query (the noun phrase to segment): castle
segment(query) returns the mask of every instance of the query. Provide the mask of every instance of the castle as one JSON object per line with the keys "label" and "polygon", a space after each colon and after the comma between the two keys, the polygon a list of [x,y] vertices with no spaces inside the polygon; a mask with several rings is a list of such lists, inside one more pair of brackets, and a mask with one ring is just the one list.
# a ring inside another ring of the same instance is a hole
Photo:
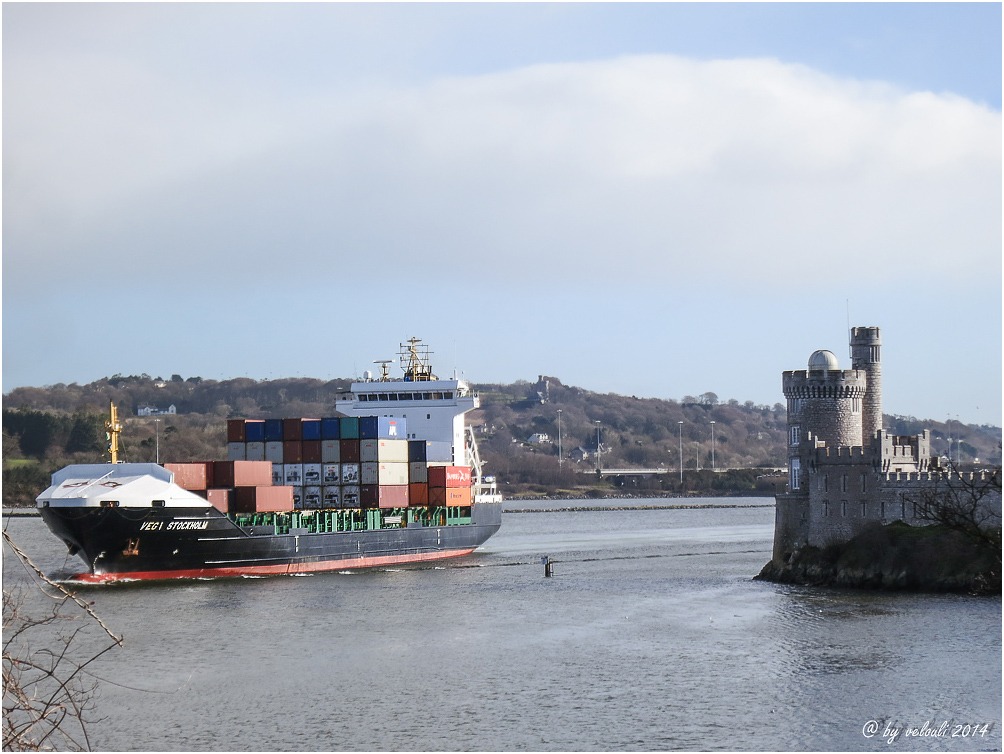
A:
{"label": "castle", "polygon": [[828,350],[817,350],[810,356],[806,370],[783,372],[782,382],[787,404],[788,481],[785,491],[777,494],[773,561],[780,565],[787,561],[793,551],[805,545],[820,546],[848,540],[870,522],[887,523],[900,520],[912,525],[928,524],[911,500],[922,490],[945,478],[945,470],[931,467],[930,430],[914,436],[892,436],[882,428],[881,351],[880,330],[876,327],[855,327],[850,332],[851,370],[840,370],[836,356]]}

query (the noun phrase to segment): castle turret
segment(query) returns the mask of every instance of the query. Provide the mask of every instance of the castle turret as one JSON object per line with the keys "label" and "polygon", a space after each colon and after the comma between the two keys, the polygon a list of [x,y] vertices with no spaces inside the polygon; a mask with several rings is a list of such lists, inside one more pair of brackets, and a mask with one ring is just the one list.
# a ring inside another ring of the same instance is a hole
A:
{"label": "castle turret", "polygon": [[883,429],[881,390],[881,349],[880,331],[879,327],[856,327],[851,329],[850,345],[851,351],[852,369],[863,370],[867,376],[867,387],[862,402],[862,438],[866,441],[870,441],[878,430]]}

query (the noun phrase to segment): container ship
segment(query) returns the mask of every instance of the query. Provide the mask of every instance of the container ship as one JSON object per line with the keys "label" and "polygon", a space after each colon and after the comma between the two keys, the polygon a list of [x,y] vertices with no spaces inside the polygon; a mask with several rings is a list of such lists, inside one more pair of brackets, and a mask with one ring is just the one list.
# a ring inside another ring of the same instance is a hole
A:
{"label": "container ship", "polygon": [[114,405],[108,427],[112,464],[71,465],[53,474],[51,484],[35,501],[46,524],[89,569],[70,578],[80,582],[297,574],[426,561],[466,555],[488,540],[501,526],[501,501],[493,477],[485,476],[472,429],[465,425],[464,414],[479,406],[479,398],[464,379],[441,380],[432,373],[428,348],[414,337],[400,347],[403,378],[390,379],[387,361],[380,361],[381,375],[368,373],[336,399],[335,416],[320,419],[298,418],[256,420],[234,419],[227,421],[227,461],[176,464],[118,463],[118,423]]}

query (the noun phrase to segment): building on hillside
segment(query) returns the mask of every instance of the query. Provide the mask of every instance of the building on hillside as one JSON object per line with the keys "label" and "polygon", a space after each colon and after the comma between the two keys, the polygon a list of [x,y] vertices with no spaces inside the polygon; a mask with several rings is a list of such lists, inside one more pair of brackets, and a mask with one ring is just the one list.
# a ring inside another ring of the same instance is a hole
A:
{"label": "building on hillside", "polygon": [[527,441],[528,444],[546,444],[551,443],[549,436],[545,433],[535,433],[528,438]]}
{"label": "building on hillside", "polygon": [[175,404],[171,404],[167,409],[161,409],[151,406],[144,406],[137,408],[137,416],[175,415],[177,412]]}
{"label": "building on hillside", "polygon": [[[785,491],[777,494],[773,560],[780,564],[787,561],[793,551],[805,545],[820,546],[848,540],[870,522],[888,523],[901,520],[912,525],[928,524],[913,502],[921,491],[946,480],[947,471],[936,465],[932,468],[929,429],[915,436],[894,436],[885,431],[882,424],[881,351],[880,330],[876,327],[855,327],[850,332],[851,369],[842,371],[833,352],[820,349],[811,354],[806,370],[783,372],[782,385],[787,404],[788,479]],[[994,501],[999,521],[1001,500]]]}

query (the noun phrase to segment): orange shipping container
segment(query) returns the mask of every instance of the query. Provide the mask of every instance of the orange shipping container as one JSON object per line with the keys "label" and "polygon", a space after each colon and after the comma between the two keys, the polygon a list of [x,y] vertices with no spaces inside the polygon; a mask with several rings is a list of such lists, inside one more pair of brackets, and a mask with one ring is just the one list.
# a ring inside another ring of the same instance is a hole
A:
{"label": "orange shipping container", "polygon": [[289,486],[260,486],[256,487],[235,487],[233,498],[234,504],[233,511],[242,513],[290,511],[294,509],[293,488]]}
{"label": "orange shipping container", "polygon": [[246,486],[270,486],[272,481],[272,464],[267,461],[218,461],[213,463],[213,486],[223,488]]}
{"label": "orange shipping container", "polygon": [[444,488],[440,487],[436,488],[429,486],[429,504],[436,506],[470,506],[472,503],[472,495],[470,487],[462,488]]}
{"label": "orange shipping container", "polygon": [[217,509],[224,513],[229,512],[230,506],[231,490],[216,488],[207,490],[207,499]]}
{"label": "orange shipping container", "polygon": [[471,486],[471,471],[469,467],[446,466],[430,466],[428,469],[428,483],[431,488],[459,488]]}
{"label": "orange shipping container", "polygon": [[203,462],[196,463],[165,463],[163,468],[174,473],[174,483],[183,488],[190,491],[205,490],[211,485],[209,463]]}
{"label": "orange shipping container", "polygon": [[409,486],[409,492],[410,504],[414,506],[423,506],[428,504],[429,500],[429,494],[428,485],[424,483],[411,483]]}

